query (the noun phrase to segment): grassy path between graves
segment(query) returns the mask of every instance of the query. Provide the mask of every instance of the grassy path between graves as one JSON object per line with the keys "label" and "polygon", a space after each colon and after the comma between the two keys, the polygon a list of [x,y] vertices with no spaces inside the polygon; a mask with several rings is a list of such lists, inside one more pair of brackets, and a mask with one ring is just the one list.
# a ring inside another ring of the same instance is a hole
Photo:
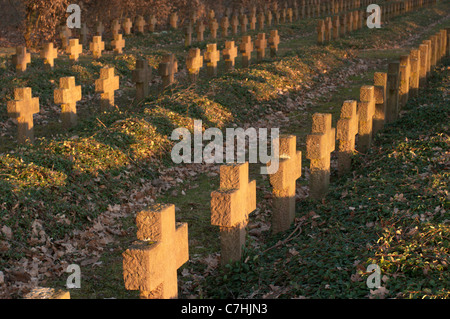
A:
{"label": "grassy path between graves", "polygon": [[[342,297],[365,296],[368,292],[358,280],[348,282],[351,275],[357,276],[357,264],[352,268],[339,252],[352,249],[341,242],[352,243],[339,228],[354,229],[347,222],[335,217],[320,225],[332,206],[316,206],[307,200],[308,163],[304,160],[304,173],[298,184],[298,219],[304,235],[308,226],[317,237],[333,232],[333,249],[310,250],[331,253],[309,259],[303,254],[309,251],[302,241],[299,245],[270,250],[265,256],[259,256],[258,252],[270,247],[289,233],[272,238],[268,232],[270,217],[270,188],[266,179],[258,174],[257,167],[252,167],[251,176],[258,181],[258,208],[251,216],[246,261],[232,267],[227,275],[217,269],[219,247],[218,228],[210,226],[209,193],[218,187],[218,165],[186,165],[173,167],[167,154],[172,145],[167,136],[178,126],[192,127],[192,118],[203,119],[203,126],[224,128],[233,123],[240,127],[250,124],[254,127],[281,127],[282,133],[295,133],[298,137],[298,149],[304,151],[304,140],[310,129],[310,119],[313,112],[331,112],[335,122],[344,99],[357,98],[360,86],[372,82],[374,71],[385,70],[386,61],[399,56],[407,47],[396,46],[401,40],[414,38],[416,32],[425,30],[412,46],[440,28],[448,25],[449,4],[440,4],[436,8],[426,9],[397,18],[380,30],[362,30],[327,46],[316,46],[315,41],[315,19],[278,27],[282,36],[279,59],[269,59],[246,70],[241,69],[225,74],[220,69],[218,78],[208,79],[203,73],[196,85],[191,86],[184,79],[181,71],[175,87],[162,93],[157,92],[158,77],[155,81],[150,97],[140,104],[133,100],[134,89],[130,79],[136,58],[144,55],[155,68],[166,49],[151,49],[145,36],[128,37],[126,54],[120,56],[106,55],[94,62],[87,56],[71,67],[66,57],[57,60],[55,71],[45,71],[40,61],[35,59],[25,74],[16,77],[5,58],[0,61],[0,82],[2,89],[0,116],[2,138],[0,142],[1,205],[0,218],[0,270],[4,273],[5,283],[0,284],[0,297],[20,297],[34,281],[46,286],[63,287],[68,274],[63,273],[69,263],[80,263],[82,272],[82,289],[70,291],[73,298],[136,298],[137,292],[124,291],[121,254],[135,238],[134,216],[136,212],[153,202],[174,203],[177,208],[177,220],[189,223],[190,261],[179,270],[180,298],[263,297]],[[38,138],[34,146],[17,147],[14,142],[15,126],[6,116],[6,101],[12,98],[13,87],[32,86],[34,96],[40,96],[41,112],[35,119],[35,134]],[[59,77],[73,75],[83,87],[83,101],[79,103],[80,124],[67,132],[58,124],[59,108],[51,100]],[[121,89],[116,93],[119,110],[101,114],[97,110],[93,82],[104,65],[114,65],[121,78]],[[341,281],[359,287],[354,294],[316,286],[322,284],[333,287],[337,267],[342,268]],[[337,200],[336,213],[339,207],[352,207],[359,216],[367,203],[361,203],[361,208]],[[182,69],[186,50],[180,46],[175,49]],[[326,269],[330,265],[326,262],[333,253],[342,264]],[[300,38],[294,35],[301,30],[307,36]],[[362,254],[358,265],[366,265]],[[367,157],[357,161],[366,166]],[[305,278],[300,272],[315,273]],[[268,268],[283,269],[276,274]],[[340,185],[349,192],[344,197],[357,197]]]}

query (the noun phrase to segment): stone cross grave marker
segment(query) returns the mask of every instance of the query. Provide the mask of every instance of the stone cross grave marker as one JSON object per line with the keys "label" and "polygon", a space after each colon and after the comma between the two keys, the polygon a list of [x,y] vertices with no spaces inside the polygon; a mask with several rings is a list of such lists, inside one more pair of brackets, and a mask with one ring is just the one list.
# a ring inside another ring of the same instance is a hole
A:
{"label": "stone cross grave marker", "polygon": [[96,29],[96,35],[99,36],[103,36],[103,31],[104,33],[105,29],[101,21],[98,21],[96,24],[95,31]]}
{"label": "stone cross grave marker", "polygon": [[428,45],[426,44],[420,44],[419,47],[420,54],[419,55],[420,59],[419,74],[419,85],[420,87],[424,87],[426,85],[427,81],[427,73],[428,65],[427,67],[428,61]]}
{"label": "stone cross grave marker", "polygon": [[224,16],[220,21],[220,25],[223,37],[227,37],[228,35],[228,29],[230,25],[229,22],[229,18],[226,16]]}
{"label": "stone cross grave marker", "polygon": [[261,11],[258,15],[257,18],[258,24],[258,28],[259,30],[263,30],[264,28],[265,21],[265,17],[264,12]]}
{"label": "stone cross grave marker", "polygon": [[137,231],[137,237],[138,241],[133,243],[123,254],[123,274],[126,290],[140,290],[140,299],[173,299],[178,298],[177,269],[189,260],[188,233],[188,225],[185,223],[177,223],[175,219],[175,205],[154,205],[147,210],[139,212],[136,217]]}
{"label": "stone cross grave marker", "polygon": [[326,17],[325,20],[325,42],[327,43],[331,42],[332,36],[332,21],[330,17]]}
{"label": "stone cross grave marker", "polygon": [[259,33],[258,36],[257,40],[255,41],[255,45],[257,53],[257,61],[260,62],[264,59],[267,46],[267,42],[265,33]]}
{"label": "stone cross grave marker", "polygon": [[155,32],[157,21],[156,17],[154,15],[150,15],[148,21],[149,31],[151,32]]}
{"label": "stone cross grave marker", "polygon": [[133,24],[130,18],[125,18],[123,21],[122,25],[124,32],[125,35],[130,35]]}
{"label": "stone cross grave marker", "polygon": [[230,70],[234,69],[235,63],[235,58],[237,57],[238,53],[238,49],[235,45],[235,41],[226,41],[225,43],[225,47],[223,50],[223,57],[225,61],[225,67],[226,71],[230,71]]}
{"label": "stone cross grave marker", "polygon": [[324,44],[325,42],[325,33],[326,31],[325,22],[324,20],[320,20],[318,21],[317,30],[317,40],[318,44]]}
{"label": "stone cross grave marker", "polygon": [[82,45],[86,45],[88,43],[89,31],[89,30],[86,23],[82,23],[82,26],[80,30],[80,41]]}
{"label": "stone cross grave marker", "polygon": [[192,29],[192,25],[193,24],[189,23],[185,26],[184,30],[185,38],[185,47],[188,47],[192,45],[192,35],[193,31]]}
{"label": "stone cross grave marker", "polygon": [[136,69],[132,73],[132,79],[136,84],[136,99],[139,101],[145,98],[149,93],[149,83],[152,77],[152,70],[148,63],[146,59],[138,59],[136,62]]}
{"label": "stone cross grave marker", "polygon": [[92,53],[94,58],[100,58],[102,54],[102,52],[105,48],[105,45],[103,41],[101,36],[94,36],[91,43],[90,44],[90,49]]}
{"label": "stone cross grave marker", "polygon": [[114,48],[113,50],[115,54],[121,54],[123,53],[123,49],[125,46],[125,38],[124,40],[122,34],[118,33],[119,34],[114,34],[114,40],[110,42]]}
{"label": "stone cross grave marker", "polygon": [[44,65],[45,63],[46,67],[53,68],[54,66],[54,58],[55,60],[58,56],[58,52],[57,48],[54,48],[54,44],[51,42],[45,44],[41,52],[41,58],[44,59]]}
{"label": "stone cross grave marker", "polygon": [[204,36],[205,26],[203,22],[201,21],[199,21],[196,26],[197,40],[199,42],[205,41],[204,40]]}
{"label": "stone cross grave marker", "polygon": [[266,23],[269,28],[272,24],[272,14],[270,10],[268,10],[265,15],[266,17]]}
{"label": "stone cross grave marker", "polygon": [[375,134],[379,131],[384,127],[386,121],[387,99],[387,73],[383,72],[374,72],[374,84],[375,90],[374,88],[375,106],[375,112],[373,120],[373,134]]}
{"label": "stone cross grave marker", "polygon": [[327,113],[314,113],[312,119],[312,134],[308,135],[306,141],[306,148],[307,152],[306,158],[310,160],[310,197],[314,199],[319,199],[323,197],[328,190],[330,179],[330,158],[331,154],[335,149],[335,138],[336,132],[335,128],[332,128],[332,115]]}
{"label": "stone cross grave marker", "polygon": [[232,34],[235,35],[237,35],[238,31],[239,20],[237,15],[233,15],[231,21]]}
{"label": "stone cross grave marker", "polygon": [[197,80],[200,70],[203,66],[203,57],[199,48],[191,48],[189,51],[188,56],[186,60],[186,64],[188,71],[189,76],[191,81],[194,82]]}
{"label": "stone cross grave marker", "polygon": [[349,172],[351,168],[351,157],[355,150],[355,137],[358,132],[358,124],[357,101],[351,100],[344,101],[341,109],[340,118],[337,123],[336,128],[336,137],[339,142],[339,146],[337,155],[338,165],[338,174],[341,176]]}
{"label": "stone cross grave marker", "polygon": [[409,93],[411,97],[417,97],[419,93],[419,89],[420,69],[420,52],[418,49],[414,49],[410,51],[410,84]]}
{"label": "stone cross grave marker", "polygon": [[69,59],[72,61],[77,61],[79,57],[79,55],[83,52],[83,48],[81,44],[79,44],[79,39],[70,39],[69,44],[66,49],[66,53],[69,54]]}
{"label": "stone cross grave marker", "polygon": [[256,25],[257,19],[256,14],[251,13],[253,14],[250,15],[249,22],[250,26],[250,30],[256,30]]}
{"label": "stone cross grave marker", "polygon": [[273,195],[272,230],[274,234],[288,229],[294,220],[295,216],[295,206],[296,184],[296,180],[301,177],[302,152],[296,150],[296,135],[283,135],[278,138],[279,142],[279,167],[276,173],[269,175],[269,181],[273,188],[272,193]]}
{"label": "stone cross grave marker", "polygon": [[177,29],[178,27],[178,14],[175,12],[171,14],[169,19],[170,27],[173,29]]}
{"label": "stone cross grave marker", "polygon": [[211,39],[215,40],[217,37],[217,33],[219,26],[219,25],[216,19],[214,18],[209,21],[209,22],[210,33]]}
{"label": "stone cross grave marker", "polygon": [[242,56],[242,65],[245,69],[245,67],[249,67],[251,59],[251,55],[253,51],[253,43],[251,37],[252,36],[243,36],[242,39],[240,46],[240,52]]}
{"label": "stone cross grave marker", "polygon": [[59,33],[63,50],[65,50],[69,42],[69,40],[72,34],[71,29],[66,26],[68,25],[64,25],[60,27],[60,33]]}
{"label": "stone cross grave marker", "polygon": [[400,81],[399,92],[400,96],[399,97],[399,106],[400,110],[405,106],[408,100],[409,96],[409,92],[410,70],[410,59],[409,55],[401,55],[400,58]]}
{"label": "stone cross grave marker", "polygon": [[166,54],[163,58],[162,62],[159,65],[158,72],[159,74],[162,78],[162,84],[163,88],[165,88],[174,83],[174,76],[175,74],[178,70],[178,63],[174,54]]}
{"label": "stone cross grave marker", "polygon": [[16,46],[16,52],[17,53],[12,56],[12,62],[17,72],[25,72],[27,68],[27,64],[32,62],[31,61],[31,54],[27,52],[27,51],[26,47],[22,46],[18,46],[17,48]]}
{"label": "stone cross grave marker", "polygon": [[220,62],[220,51],[217,50],[217,44],[215,43],[213,44],[208,44],[207,46],[207,50],[204,55],[204,59],[207,63],[207,72],[208,76],[216,76],[217,74],[217,64],[219,60]]}
{"label": "stone cross grave marker", "polygon": [[398,115],[399,109],[399,91],[400,79],[399,75],[400,71],[400,62],[392,62],[388,64],[388,81],[387,100],[386,123],[391,123],[396,120]]}
{"label": "stone cross grave marker", "polygon": [[242,252],[242,248],[245,244],[246,226],[248,222],[248,215],[256,209],[256,181],[254,180],[249,182],[249,164],[247,162],[243,164],[230,164],[220,166],[220,190],[211,192],[211,224],[220,227],[221,253],[221,264],[224,265],[230,262],[241,260]]}
{"label": "stone cross grave marker", "polygon": [[32,143],[34,140],[34,134],[33,115],[39,112],[39,97],[32,97],[32,90],[29,86],[24,88],[14,88],[14,101],[7,101],[7,112],[10,117],[17,119],[18,123],[18,143],[22,144],[28,141]]}
{"label": "stone cross grave marker", "polygon": [[269,40],[270,49],[270,53],[271,57],[275,57],[277,55],[278,51],[278,46],[280,42],[280,38],[278,32],[278,30],[271,30]]}
{"label": "stone cross grave marker", "polygon": [[101,110],[104,111],[110,108],[115,106],[115,91],[119,89],[119,76],[114,75],[115,71],[113,67],[105,67],[100,70],[100,78],[95,81],[95,91],[101,93]]}
{"label": "stone cross grave marker", "polygon": [[246,33],[247,31],[248,19],[246,14],[244,14],[239,17],[239,20],[241,24],[241,33]]}
{"label": "stone cross grave marker", "polygon": [[337,40],[340,36],[340,23],[339,16],[334,16],[332,20],[332,38],[333,40]]}
{"label": "stone cross grave marker", "polygon": [[119,34],[121,29],[120,21],[118,19],[114,19],[111,25],[111,31],[112,35]]}
{"label": "stone cross grave marker", "polygon": [[359,152],[366,153],[370,147],[372,138],[373,120],[375,113],[375,90],[374,86],[369,85],[361,86],[360,93],[360,102],[358,103],[359,123],[358,133],[359,135],[358,144]]}
{"label": "stone cross grave marker", "polygon": [[147,24],[147,23],[142,15],[140,15],[136,18],[135,25],[135,32],[142,34],[144,33],[145,27]]}
{"label": "stone cross grave marker", "polygon": [[60,104],[62,109],[61,114],[61,118],[63,127],[68,128],[75,126],[77,123],[77,114],[76,103],[81,100],[82,96],[82,90],[81,85],[76,87],[75,82],[75,77],[71,76],[72,77],[66,77],[60,78],[60,83],[59,88],[54,90],[54,101],[56,104]]}

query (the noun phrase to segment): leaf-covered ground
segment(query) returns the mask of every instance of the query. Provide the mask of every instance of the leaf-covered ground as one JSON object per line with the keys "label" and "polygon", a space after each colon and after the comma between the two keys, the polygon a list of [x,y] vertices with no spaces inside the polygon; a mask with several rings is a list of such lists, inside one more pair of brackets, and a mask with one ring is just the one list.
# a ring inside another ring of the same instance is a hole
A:
{"label": "leaf-covered ground", "polygon": [[[294,279],[265,275],[257,269],[278,260],[280,249],[270,249],[264,257],[248,260],[232,269],[249,284],[241,289],[232,273],[218,275],[217,264],[219,248],[218,229],[210,225],[210,192],[218,187],[218,165],[173,165],[167,155],[171,148],[170,133],[179,126],[192,127],[192,119],[201,119],[205,128],[218,127],[222,129],[234,124],[243,127],[281,127],[282,132],[298,135],[298,148],[304,151],[304,139],[310,128],[310,115],[317,111],[332,112],[335,122],[343,100],[358,97],[359,86],[372,81],[374,71],[385,70],[387,61],[397,57],[442,27],[448,26],[448,2],[396,18],[379,30],[362,30],[327,46],[315,45],[316,19],[308,19],[291,24],[277,26],[282,37],[278,56],[241,70],[239,58],[236,71],[225,73],[219,64],[219,77],[207,78],[204,70],[195,86],[186,80],[186,71],[182,69],[187,50],[182,47],[182,31],[127,37],[127,48],[124,55],[106,54],[95,62],[88,56],[81,57],[79,62],[71,65],[65,55],[58,59],[54,70],[45,70],[41,61],[35,57],[25,74],[16,75],[8,58],[0,58],[0,244],[0,297],[21,297],[33,284],[64,287],[67,275],[64,271],[69,263],[81,264],[83,289],[70,291],[74,298],[134,298],[138,293],[125,291],[122,279],[121,254],[135,238],[134,215],[153,202],[174,203],[177,208],[177,221],[189,222],[190,260],[180,271],[180,297],[215,298],[224,296],[301,296],[310,297],[327,295],[317,291],[312,283],[333,286],[333,278],[347,279],[347,273],[354,276],[351,284],[360,286],[358,296],[368,294],[353,263],[366,264],[365,258],[382,258],[375,254],[342,263],[327,269],[328,284],[321,273],[333,259],[328,256],[317,265],[315,257],[303,256],[301,261],[315,267],[301,267],[290,269]],[[134,101],[134,86],[130,78],[137,58],[144,57],[155,68],[164,52],[169,51],[176,53],[180,63],[176,86],[161,93],[158,87],[160,79],[155,75],[149,98],[141,102]],[[32,86],[34,96],[40,96],[41,112],[35,116],[35,144],[18,147],[15,141],[16,124],[6,115],[6,101],[12,99],[14,87]],[[60,107],[53,103],[53,92],[61,76],[75,75],[77,84],[83,84],[83,100],[78,103],[79,125],[68,131],[62,128],[59,119]],[[251,217],[249,247],[268,247],[277,240],[269,236],[270,206],[270,188],[266,179],[257,174],[257,168],[252,168],[252,175],[258,182],[258,210]],[[98,78],[100,67],[112,65],[121,79],[121,87],[116,93],[117,109],[104,113],[98,112],[98,98],[94,91],[94,80]],[[327,214],[307,200],[308,163],[303,161],[304,173],[299,182],[298,196],[301,200],[298,215],[303,235],[310,225],[323,223]],[[339,228],[343,220],[335,216],[328,226],[316,226],[312,228],[317,237],[323,236],[322,227],[343,238],[342,252],[350,251],[354,243],[366,241],[353,239],[352,227],[346,226],[347,234]],[[361,214],[366,208],[370,217],[366,223],[376,222],[377,210],[367,203],[343,205],[339,199],[334,210],[346,215]],[[294,248],[285,259],[298,266],[300,247]],[[337,196],[353,196],[353,190],[343,185]],[[387,217],[393,205],[390,201],[380,206]],[[383,264],[383,273],[393,272],[394,260],[383,258],[392,262],[391,266]],[[405,190],[393,193],[392,198],[408,198]],[[260,285],[252,281],[258,277],[260,272],[265,281]],[[295,289],[284,287],[283,279],[289,279]],[[398,140],[396,135],[386,141],[387,146]],[[325,254],[327,242],[323,239],[324,248],[314,252]],[[311,277],[300,278],[296,273],[304,271]],[[218,285],[217,279],[221,282],[216,292],[209,284]],[[368,165],[367,158],[360,158],[361,165]],[[337,267],[345,270],[339,276]],[[223,46],[224,40],[219,40],[218,47]],[[428,209],[433,213],[438,205]],[[207,40],[198,47],[206,47]],[[369,187],[367,182],[360,187]]]}

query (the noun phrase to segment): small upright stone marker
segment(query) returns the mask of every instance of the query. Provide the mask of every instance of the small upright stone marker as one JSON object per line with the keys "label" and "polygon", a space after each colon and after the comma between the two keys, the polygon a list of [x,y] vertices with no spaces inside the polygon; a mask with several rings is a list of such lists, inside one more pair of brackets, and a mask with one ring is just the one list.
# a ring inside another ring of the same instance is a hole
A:
{"label": "small upright stone marker", "polygon": [[101,106],[102,112],[110,108],[115,106],[115,99],[114,95],[115,91],[119,89],[119,76],[114,76],[114,68],[105,67],[100,70],[100,78],[95,81],[95,91],[101,93]]}
{"label": "small upright stone marker", "polygon": [[72,77],[66,77],[60,78],[60,88],[54,90],[54,102],[57,104],[61,104],[62,109],[61,116],[63,127],[68,128],[75,126],[77,123],[77,114],[76,103],[81,100],[82,94],[81,85],[76,87],[75,82],[75,77],[71,76]]}
{"label": "small upright stone marker", "polygon": [[174,54],[168,54],[164,56],[162,61],[159,65],[158,72],[159,74],[162,78],[163,84],[163,88],[165,88],[174,83],[174,76],[178,69],[178,63],[176,59]]}
{"label": "small upright stone marker", "polygon": [[149,31],[151,32],[155,32],[156,28],[157,20],[154,15],[151,15],[148,20]]}
{"label": "small upright stone marker", "polygon": [[399,110],[399,88],[400,80],[399,76],[400,70],[400,62],[392,62],[388,64],[388,79],[387,100],[386,123],[391,123],[397,119]]}
{"label": "small upright stone marker", "polygon": [[409,93],[411,97],[417,97],[419,93],[419,89],[420,69],[420,52],[418,49],[414,49],[410,51],[410,84]]}
{"label": "small upright stone marker", "polygon": [[82,23],[82,26],[80,30],[80,41],[82,45],[86,45],[88,42],[89,30],[86,24],[87,23]]}
{"label": "small upright stone marker", "polygon": [[216,76],[217,74],[217,64],[219,60],[220,62],[220,51],[217,50],[217,44],[215,43],[213,44],[208,44],[207,47],[207,51],[205,52],[204,59],[207,63],[207,72],[209,76]]}
{"label": "small upright stone marker", "polygon": [[63,51],[64,50],[65,50],[69,42],[69,40],[72,34],[71,29],[66,25],[64,25],[60,27],[60,37]]}
{"label": "small upright stone marker", "polygon": [[18,123],[18,143],[22,144],[28,141],[32,143],[34,140],[33,115],[39,112],[39,97],[32,98],[32,89],[28,87],[24,88],[15,88],[14,93],[14,101],[7,101],[7,112],[10,117],[17,119]]}
{"label": "small upright stone marker", "polygon": [[48,67],[53,68],[54,64],[54,58],[55,60],[58,56],[58,51],[55,47],[54,49],[54,44],[50,42],[45,44],[41,52],[41,58],[44,59],[44,64]]}
{"label": "small upright stone marker", "polygon": [[125,18],[122,25],[124,32],[125,35],[130,35],[131,33],[132,26],[133,24],[130,18]]}
{"label": "small upright stone marker", "polygon": [[197,41],[200,42],[204,41],[204,36],[205,26],[202,21],[199,21],[197,25],[196,24]]}
{"label": "small upright stone marker", "polygon": [[178,27],[178,14],[175,12],[171,14],[169,20],[170,26],[171,28],[176,30]]}
{"label": "small upright stone marker", "polygon": [[214,18],[209,21],[210,35],[212,40],[218,39],[217,38],[217,33],[219,26],[219,25],[216,19]]}
{"label": "small upright stone marker", "polygon": [[114,19],[111,25],[111,31],[113,35],[118,34],[120,33],[121,27],[120,21],[118,19]]}
{"label": "small upright stone marker", "polygon": [[259,30],[263,30],[264,28],[265,21],[265,17],[264,12],[261,11],[258,15],[257,17],[258,27]]}
{"label": "small upright stone marker", "polygon": [[399,106],[400,110],[405,106],[408,100],[409,96],[409,92],[410,72],[410,59],[409,55],[403,55],[401,56],[400,57],[400,78],[399,95],[400,93],[399,102]]}
{"label": "small upright stone marker", "polygon": [[229,20],[230,19],[226,16],[224,16],[220,21],[220,25],[222,33],[222,37],[227,37],[228,35],[228,29],[230,25]]}
{"label": "small upright stone marker", "polygon": [[230,70],[234,69],[235,63],[235,58],[237,57],[238,53],[238,49],[235,45],[235,41],[226,41],[225,44],[225,48],[223,51],[223,57],[225,61],[225,67],[226,71],[230,71]]}
{"label": "small upright stone marker", "polygon": [[251,38],[251,36],[242,36],[242,41],[240,45],[240,52],[242,55],[242,66],[245,67],[249,67],[251,59],[251,55],[253,51],[253,44]]}
{"label": "small upright stone marker", "polygon": [[185,38],[185,47],[187,47],[191,46],[192,42],[192,34],[193,32],[191,23],[189,23],[185,26],[184,30]]}
{"label": "small upright stone marker", "polygon": [[121,54],[123,53],[123,49],[125,46],[125,41],[123,38],[122,34],[118,33],[119,34],[114,34],[114,39],[111,43],[114,48],[113,50],[115,54]]}
{"label": "small upright stone marker", "polygon": [[258,34],[258,38],[255,42],[255,45],[257,53],[257,61],[260,62],[264,59],[265,55],[265,51],[267,47],[267,42],[265,33],[260,33]]}
{"label": "small upright stone marker", "polygon": [[239,20],[237,15],[233,15],[231,21],[232,33],[233,35],[237,35],[238,31]]}
{"label": "small upright stone marker", "polygon": [[247,31],[248,20],[247,15],[244,14],[240,16],[240,23],[241,29],[241,33],[246,33]]}
{"label": "small upright stone marker", "polygon": [[191,48],[189,51],[188,56],[186,60],[186,65],[188,70],[189,76],[191,81],[194,82],[197,80],[200,70],[203,66],[203,57],[199,48]]}
{"label": "small upright stone marker", "polygon": [[419,66],[419,86],[422,87],[426,85],[427,81],[427,73],[428,65],[427,67],[428,61],[428,45],[426,44],[420,44],[419,47],[420,54],[419,55],[420,59]]}
{"label": "small upright stone marker", "polygon": [[220,166],[220,189],[211,193],[211,224],[220,227],[221,247],[221,264],[224,265],[231,262],[240,260],[242,253],[242,247],[245,244],[246,226],[248,222],[248,215],[256,209],[256,181],[248,182],[249,174],[249,162],[242,164],[232,164]]}
{"label": "small upright stone marker", "polygon": [[320,20],[318,21],[317,32],[317,40],[318,44],[324,44],[325,42],[325,29],[326,29],[325,25],[325,21],[324,20]]}
{"label": "small upright stone marker", "polygon": [[314,113],[312,119],[312,134],[308,135],[306,140],[307,158],[311,161],[310,166],[310,197],[314,199],[319,199],[323,197],[328,190],[330,179],[330,155],[335,149],[335,140],[336,132],[335,128],[332,128],[332,114]]}
{"label": "small upright stone marker", "polygon": [[338,174],[341,176],[345,174],[350,171],[351,167],[351,157],[355,150],[355,137],[358,132],[358,123],[357,102],[352,100],[348,100],[343,103],[341,111],[340,118],[337,123],[336,132],[336,137],[339,142],[339,149],[337,154],[338,166]]}
{"label": "small upright stone marker", "polygon": [[189,260],[188,231],[188,225],[185,223],[177,223],[175,219],[175,205],[154,205],[147,210],[138,213],[136,218],[137,229],[137,237],[138,241],[133,243],[132,246],[123,253],[123,274],[126,290],[140,290],[140,299],[173,299],[178,298],[177,269]]}
{"label": "small upright stone marker", "polygon": [[139,15],[136,19],[135,23],[135,27],[136,31],[134,32],[138,33],[143,34],[145,29],[145,27],[147,24],[147,23],[142,15]]}
{"label": "small upright stone marker", "polygon": [[278,32],[278,30],[271,30],[269,40],[270,49],[270,53],[271,57],[273,57],[277,56],[278,50],[278,46],[280,42],[280,38]]}
{"label": "small upright stone marker", "polygon": [[90,44],[90,49],[92,53],[94,58],[100,58],[102,54],[102,52],[105,48],[105,45],[103,41],[101,36],[94,36],[92,41]]}
{"label": "small upright stone marker", "polygon": [[381,72],[375,72],[374,77],[374,83],[375,91],[374,89],[375,105],[375,112],[373,120],[373,134],[375,134],[384,127],[386,121],[387,101],[387,73]]}
{"label": "small upright stone marker", "polygon": [[96,24],[95,31],[96,29],[96,35],[99,36],[103,36],[103,34],[105,30],[105,29],[101,21],[98,21]]}
{"label": "small upright stone marker", "polygon": [[372,138],[373,120],[375,113],[375,90],[374,86],[367,85],[361,87],[360,92],[360,102],[358,103],[359,123],[358,133],[359,133],[358,145],[359,151],[363,153],[367,152],[370,147]]}
{"label": "small upright stone marker", "polygon": [[31,61],[31,54],[27,52],[27,51],[26,47],[22,46],[18,46],[17,48],[16,46],[16,55],[15,53],[12,57],[13,66],[14,65],[17,72],[25,72],[27,68],[27,64],[32,62]]}
{"label": "small upright stone marker", "polygon": [[295,206],[296,184],[296,180],[301,177],[302,152],[296,150],[296,135],[283,135],[279,137],[279,167],[276,173],[269,175],[270,184],[272,185],[273,189],[272,193],[273,195],[272,230],[274,234],[288,229],[294,220],[295,216]]}
{"label": "small upright stone marker", "polygon": [[146,59],[138,59],[136,62],[136,68],[132,74],[132,79],[136,84],[136,99],[141,100],[145,98],[149,93],[149,83],[152,77],[152,70],[148,63]]}
{"label": "small upright stone marker", "polygon": [[77,61],[79,57],[83,50],[83,48],[81,44],[79,44],[79,39],[70,39],[69,44],[66,49],[66,53],[69,54],[69,57],[71,61]]}

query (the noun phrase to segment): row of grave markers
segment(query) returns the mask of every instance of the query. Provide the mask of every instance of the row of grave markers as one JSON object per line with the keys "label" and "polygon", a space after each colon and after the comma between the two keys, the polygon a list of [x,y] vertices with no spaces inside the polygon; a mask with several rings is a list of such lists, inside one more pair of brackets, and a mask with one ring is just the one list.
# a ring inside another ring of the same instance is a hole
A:
{"label": "row of grave markers", "polygon": [[[375,72],[373,85],[362,86],[360,92],[360,101],[349,100],[344,102],[336,129],[332,127],[332,115],[325,113],[314,113],[312,120],[312,129],[306,140],[306,156],[310,161],[310,196],[318,200],[326,194],[330,180],[330,162],[331,154],[335,149],[335,141],[339,140],[338,161],[339,175],[349,171],[351,167],[351,157],[355,149],[355,138],[358,134],[358,147],[361,152],[366,152],[370,147],[373,135],[386,124],[394,120],[387,115],[393,113],[398,117],[398,112],[408,99],[408,95],[417,96],[419,87],[425,83],[432,69],[446,54],[450,57],[449,46],[450,29],[444,29],[423,42],[418,49],[412,49],[409,55],[400,57],[400,61],[389,63],[388,72]],[[139,213],[136,219],[139,243],[132,246],[123,253],[123,265],[125,288],[129,290],[139,290],[142,298],[178,298],[176,270],[188,260],[188,242],[187,223],[175,225],[175,205],[160,205]],[[211,193],[211,224],[220,227],[221,255],[221,264],[224,265],[232,261],[240,260],[245,242],[246,228],[249,214],[256,209],[256,181],[249,181],[249,163],[220,165],[220,189]],[[301,175],[301,152],[296,150],[296,136],[283,135],[279,137],[280,153],[280,164],[278,172],[270,176],[273,194],[272,233],[288,230],[292,223],[295,215],[295,195],[296,181]]]}
{"label": "row of grave markers", "polygon": [[[15,88],[14,93],[14,100],[7,103],[7,111],[9,116],[18,120],[18,143],[34,142],[33,120],[33,114],[39,113],[39,97],[32,97],[32,88]],[[74,76],[60,78],[60,88],[54,91],[54,102],[62,106],[61,118],[63,127],[69,128],[75,126],[77,121],[76,103],[81,100],[81,86],[76,86]],[[207,64],[207,73],[211,76],[216,76],[221,54],[217,49],[217,44],[208,44],[207,49],[203,56],[199,48],[191,48],[185,61],[191,81],[196,81],[205,60]],[[114,92],[119,89],[119,76],[114,75],[114,68],[107,67],[100,70],[100,78],[95,81],[95,91],[101,94],[100,106],[102,111],[108,110],[115,105]],[[225,68],[228,72],[235,67],[235,60],[239,51],[242,56],[242,67],[249,67],[254,46],[250,36],[243,36],[241,44],[237,48],[234,41],[227,41],[222,52],[225,62]],[[149,83],[152,77],[152,69],[146,60],[141,59],[136,61],[136,68],[132,74],[132,81],[136,83],[136,100],[143,100],[149,93]],[[158,73],[161,77],[163,89],[174,83],[175,75],[178,70],[178,63],[174,54],[167,54],[163,58],[158,68]],[[276,56],[280,39],[277,30],[272,30],[270,38],[266,40],[265,33],[260,33],[255,43],[258,63],[264,59],[268,42],[270,49],[270,53],[272,57]],[[46,56],[47,61],[53,61],[48,55],[54,56],[50,49]],[[19,60],[15,55],[13,60]],[[26,52],[22,54],[30,55]]]}
{"label": "row of grave markers", "polygon": [[[324,44],[344,36],[350,32],[362,29],[369,14],[365,10],[357,10],[344,13],[330,17],[325,17],[325,19],[318,20],[317,31],[317,40],[318,44]],[[415,10],[422,8],[423,6],[431,4],[434,1],[428,0],[403,0],[405,1],[388,3],[380,6],[381,12],[381,21],[383,22],[396,16]]]}
{"label": "row of grave markers", "polygon": [[[373,85],[362,86],[360,92],[360,101],[350,100],[344,102],[336,128],[332,128],[332,115],[325,113],[315,113],[312,118],[312,130],[306,141],[306,156],[310,161],[310,196],[318,200],[325,196],[330,182],[330,162],[331,154],[335,149],[335,141],[339,140],[338,159],[338,173],[343,174],[351,170],[351,157],[355,149],[356,134],[358,137],[358,147],[361,152],[366,152],[370,146],[373,135],[387,123],[394,121],[410,96],[417,96],[421,86],[425,85],[430,73],[445,55],[450,56],[450,28],[441,30],[406,55],[400,56],[399,61],[389,63],[387,72],[375,72]],[[175,205],[159,204],[138,213],[136,219],[138,240],[123,253],[123,273],[126,290],[139,290],[141,299],[165,299],[178,298],[177,269],[189,260],[188,224],[175,222]],[[220,166],[220,189],[211,193],[211,224],[219,226],[221,246],[221,264],[224,265],[232,261],[240,260],[245,242],[246,228],[249,214],[256,209],[256,181],[249,181],[249,162],[241,164],[229,164]],[[296,181],[301,175],[301,152],[296,150],[296,135],[281,135],[279,139],[280,151],[279,156],[280,163],[279,170],[269,178],[273,194],[272,233],[286,231],[292,224],[295,214],[295,195]],[[67,298],[68,294],[54,291],[54,298]]]}

